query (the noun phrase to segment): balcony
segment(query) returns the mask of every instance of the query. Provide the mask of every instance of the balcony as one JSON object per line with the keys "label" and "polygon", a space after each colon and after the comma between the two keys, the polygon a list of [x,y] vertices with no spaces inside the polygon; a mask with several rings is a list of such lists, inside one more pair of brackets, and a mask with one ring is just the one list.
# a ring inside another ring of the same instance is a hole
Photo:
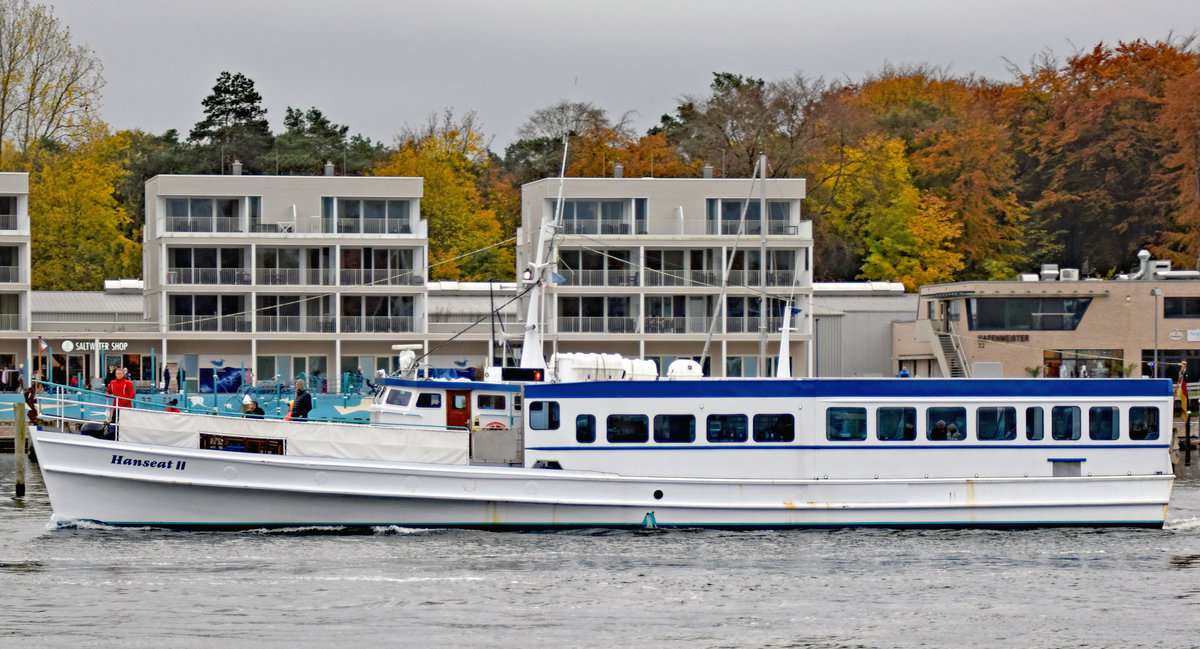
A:
{"label": "balcony", "polygon": [[22,283],[22,277],[21,268],[18,266],[0,266],[0,283]]}
{"label": "balcony", "polygon": [[250,272],[245,269],[186,268],[177,267],[168,269],[167,278],[167,284],[186,285],[250,285]]}
{"label": "balcony", "polygon": [[240,315],[236,316],[212,316],[170,315],[168,325],[170,331],[213,332],[250,332],[250,321],[248,317]]}
{"label": "balcony", "polygon": [[[755,316],[749,317],[730,317],[726,318],[726,333],[738,333],[759,334],[762,321],[761,317]],[[782,317],[770,317],[766,319],[766,325],[768,333],[779,333],[782,327]]]}
{"label": "balcony", "polygon": [[[790,235],[794,236],[799,234],[799,226],[780,221],[770,221],[768,225],[768,235]],[[740,225],[738,221],[722,221],[719,234],[726,235],[737,235]],[[746,220],[744,236],[752,235],[757,236],[761,234],[761,227],[759,221]],[[716,234],[716,224],[710,221],[708,227],[708,234]]]}
{"label": "balcony", "polygon": [[302,273],[301,269],[295,268],[277,268],[273,269],[259,269],[256,273],[256,284],[260,285],[275,286],[296,286],[301,285],[300,277]]}
{"label": "balcony", "polygon": [[256,331],[260,332],[277,333],[298,333],[304,331],[302,327],[304,319],[300,316],[256,316],[255,321]]}
{"label": "balcony", "polygon": [[707,333],[711,317],[682,317],[648,316],[646,320],[646,334],[700,334]]}
{"label": "balcony", "polygon": [[5,331],[18,331],[24,329],[21,325],[21,318],[20,314],[0,314],[0,330]]}
{"label": "balcony", "polygon": [[341,333],[409,333],[413,331],[414,318],[410,316],[342,316],[341,321]]}
{"label": "balcony", "polygon": [[720,285],[721,275],[718,271],[673,269],[663,270],[657,270],[649,269],[646,274],[646,286],[659,287],[684,287],[688,286],[701,287],[712,287]]}
{"label": "balcony", "polygon": [[0,215],[0,230],[7,231],[13,231],[18,229],[18,219],[17,215]]}
{"label": "balcony", "polygon": [[411,226],[407,220],[397,219],[380,219],[366,218],[362,219],[352,218],[339,218],[337,222],[337,232],[345,234],[412,234]]}
{"label": "balcony", "polygon": [[558,321],[559,333],[609,333],[618,334],[637,333],[637,320],[633,318],[611,317],[559,317]]}
{"label": "balcony", "polygon": [[565,278],[564,285],[575,286],[637,286],[639,281],[639,275],[637,271],[614,270],[562,270],[558,273]]}
{"label": "balcony", "polygon": [[166,233],[237,233],[242,231],[239,217],[166,217]]}
{"label": "balcony", "polygon": [[347,286],[420,286],[424,284],[424,278],[417,272],[411,269],[344,269],[339,272],[340,285]]}
{"label": "balcony", "polygon": [[626,235],[631,234],[631,224],[620,222],[602,222],[592,219],[587,220],[577,220],[565,222],[562,227],[563,233],[570,235]]}

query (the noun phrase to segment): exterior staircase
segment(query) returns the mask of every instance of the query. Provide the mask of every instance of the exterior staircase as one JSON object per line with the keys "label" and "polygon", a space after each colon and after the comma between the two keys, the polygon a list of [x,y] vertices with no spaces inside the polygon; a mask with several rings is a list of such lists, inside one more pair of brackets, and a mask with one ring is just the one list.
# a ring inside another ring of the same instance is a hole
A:
{"label": "exterior staircase", "polygon": [[964,378],[968,376],[961,355],[954,343],[953,337],[950,333],[937,332],[938,343],[946,361],[946,365],[949,371],[949,375],[954,378]]}

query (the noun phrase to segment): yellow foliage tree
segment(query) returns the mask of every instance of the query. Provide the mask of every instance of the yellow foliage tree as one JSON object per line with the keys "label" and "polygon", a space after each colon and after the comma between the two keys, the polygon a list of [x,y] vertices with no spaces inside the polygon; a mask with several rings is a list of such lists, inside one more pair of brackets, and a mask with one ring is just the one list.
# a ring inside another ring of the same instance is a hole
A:
{"label": "yellow foliage tree", "polygon": [[376,167],[372,175],[424,177],[424,195],[421,202],[421,215],[428,224],[430,279],[470,281],[511,278],[515,262],[512,244],[501,237],[503,229],[495,211],[487,206],[478,186],[483,166],[487,164],[482,137],[474,127],[470,116],[457,124],[448,112],[443,122],[432,120],[423,133],[408,133],[397,151]]}
{"label": "yellow foliage tree", "polygon": [[141,243],[128,234],[132,231],[130,217],[114,196],[114,190],[124,173],[124,160],[129,144],[128,136],[103,134],[72,149],[29,151],[34,162],[30,177],[29,210],[31,224],[32,288],[36,290],[100,290],[105,278],[140,277]]}
{"label": "yellow foliage tree", "polygon": [[824,169],[822,174],[837,178],[832,184],[836,187],[825,213],[828,227],[838,235],[847,235],[861,243],[856,253],[860,261],[858,279],[901,281],[910,292],[924,284],[950,281],[963,267],[963,253],[954,248],[954,242],[961,234],[961,226],[945,201],[928,192],[923,192],[914,185],[902,140],[872,134],[867,136],[858,148],[846,147],[836,168]]}

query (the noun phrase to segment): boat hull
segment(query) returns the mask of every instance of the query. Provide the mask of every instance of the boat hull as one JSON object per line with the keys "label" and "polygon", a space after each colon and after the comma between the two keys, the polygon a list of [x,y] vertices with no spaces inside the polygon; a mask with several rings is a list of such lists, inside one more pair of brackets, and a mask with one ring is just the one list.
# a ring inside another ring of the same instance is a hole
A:
{"label": "boat hull", "polygon": [[867,526],[900,527],[1163,526],[1173,478],[1169,475],[1070,477],[1014,477],[863,480],[751,480],[632,477],[605,473],[487,466],[463,466],[264,455],[115,442],[34,429],[32,435],[57,522],[94,521],[117,526],[155,526],[196,529],[319,526],[381,526],[516,529],[682,527],[704,527],[740,529]]}

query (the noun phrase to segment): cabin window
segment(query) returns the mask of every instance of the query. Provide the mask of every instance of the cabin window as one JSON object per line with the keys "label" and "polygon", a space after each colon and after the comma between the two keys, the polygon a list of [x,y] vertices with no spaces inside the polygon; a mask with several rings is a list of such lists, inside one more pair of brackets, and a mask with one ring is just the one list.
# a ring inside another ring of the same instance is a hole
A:
{"label": "cabin window", "polygon": [[440,393],[420,393],[417,400],[416,405],[419,408],[440,408],[442,403]]}
{"label": "cabin window", "polygon": [[706,427],[706,439],[710,442],[745,442],[748,438],[748,417],[744,415],[731,414],[727,415],[716,414],[707,416]]}
{"label": "cabin window", "polygon": [[927,439],[933,441],[951,441],[965,439],[967,433],[966,426],[966,409],[961,407],[935,407],[927,409]]}
{"label": "cabin window", "polygon": [[457,394],[452,396],[452,409],[457,410],[463,410],[467,408],[467,395]]}
{"label": "cabin window", "polygon": [[282,455],[286,454],[286,439],[240,437],[200,433],[200,448],[205,449],[252,453]]}
{"label": "cabin window", "polygon": [[827,439],[833,441],[856,441],[865,440],[867,436],[866,415],[866,408],[844,407],[836,407],[827,409]]}
{"label": "cabin window", "polygon": [[1044,436],[1043,411],[1042,407],[1031,407],[1026,410],[1026,439],[1035,441],[1042,440]]}
{"label": "cabin window", "polygon": [[607,440],[611,443],[643,443],[649,440],[649,419],[644,415],[609,415],[607,419]]}
{"label": "cabin window", "polygon": [[1159,409],[1154,407],[1135,407],[1129,408],[1129,419],[1130,423],[1129,434],[1129,440],[1156,440],[1159,436]]}
{"label": "cabin window", "polygon": [[916,409],[909,407],[882,407],[877,410],[876,432],[878,440],[885,441],[910,441],[916,439]]}
{"label": "cabin window", "polygon": [[1015,440],[1017,421],[1014,407],[982,407],[977,410],[977,423],[976,434],[978,440]]}
{"label": "cabin window", "polygon": [[754,442],[794,442],[794,417],[790,414],[760,414],[754,416],[753,422],[754,432]]}
{"label": "cabin window", "polygon": [[505,410],[506,406],[506,399],[504,395],[482,394],[478,394],[478,408],[482,410]]}
{"label": "cabin window", "polygon": [[1111,406],[1098,406],[1089,408],[1089,437],[1093,440],[1117,440],[1119,436],[1119,408]]}
{"label": "cabin window", "polygon": [[661,443],[692,443],[695,439],[695,417],[691,415],[656,415],[653,420],[654,428],[654,441]]}
{"label": "cabin window", "polygon": [[529,414],[529,424],[531,429],[542,430],[559,429],[559,403],[551,401],[535,401],[530,403]]}
{"label": "cabin window", "polygon": [[412,393],[408,391],[396,389],[393,389],[388,391],[386,398],[386,404],[401,407],[407,407],[411,401]]}
{"label": "cabin window", "polygon": [[1056,406],[1052,408],[1051,416],[1052,440],[1079,440],[1081,433],[1081,411],[1079,407],[1073,406]]}
{"label": "cabin window", "polygon": [[523,396],[518,394],[513,396],[513,409],[518,412],[522,410]]}
{"label": "cabin window", "polygon": [[579,443],[593,443],[595,440],[596,427],[594,415],[579,415],[576,419],[576,441]]}

